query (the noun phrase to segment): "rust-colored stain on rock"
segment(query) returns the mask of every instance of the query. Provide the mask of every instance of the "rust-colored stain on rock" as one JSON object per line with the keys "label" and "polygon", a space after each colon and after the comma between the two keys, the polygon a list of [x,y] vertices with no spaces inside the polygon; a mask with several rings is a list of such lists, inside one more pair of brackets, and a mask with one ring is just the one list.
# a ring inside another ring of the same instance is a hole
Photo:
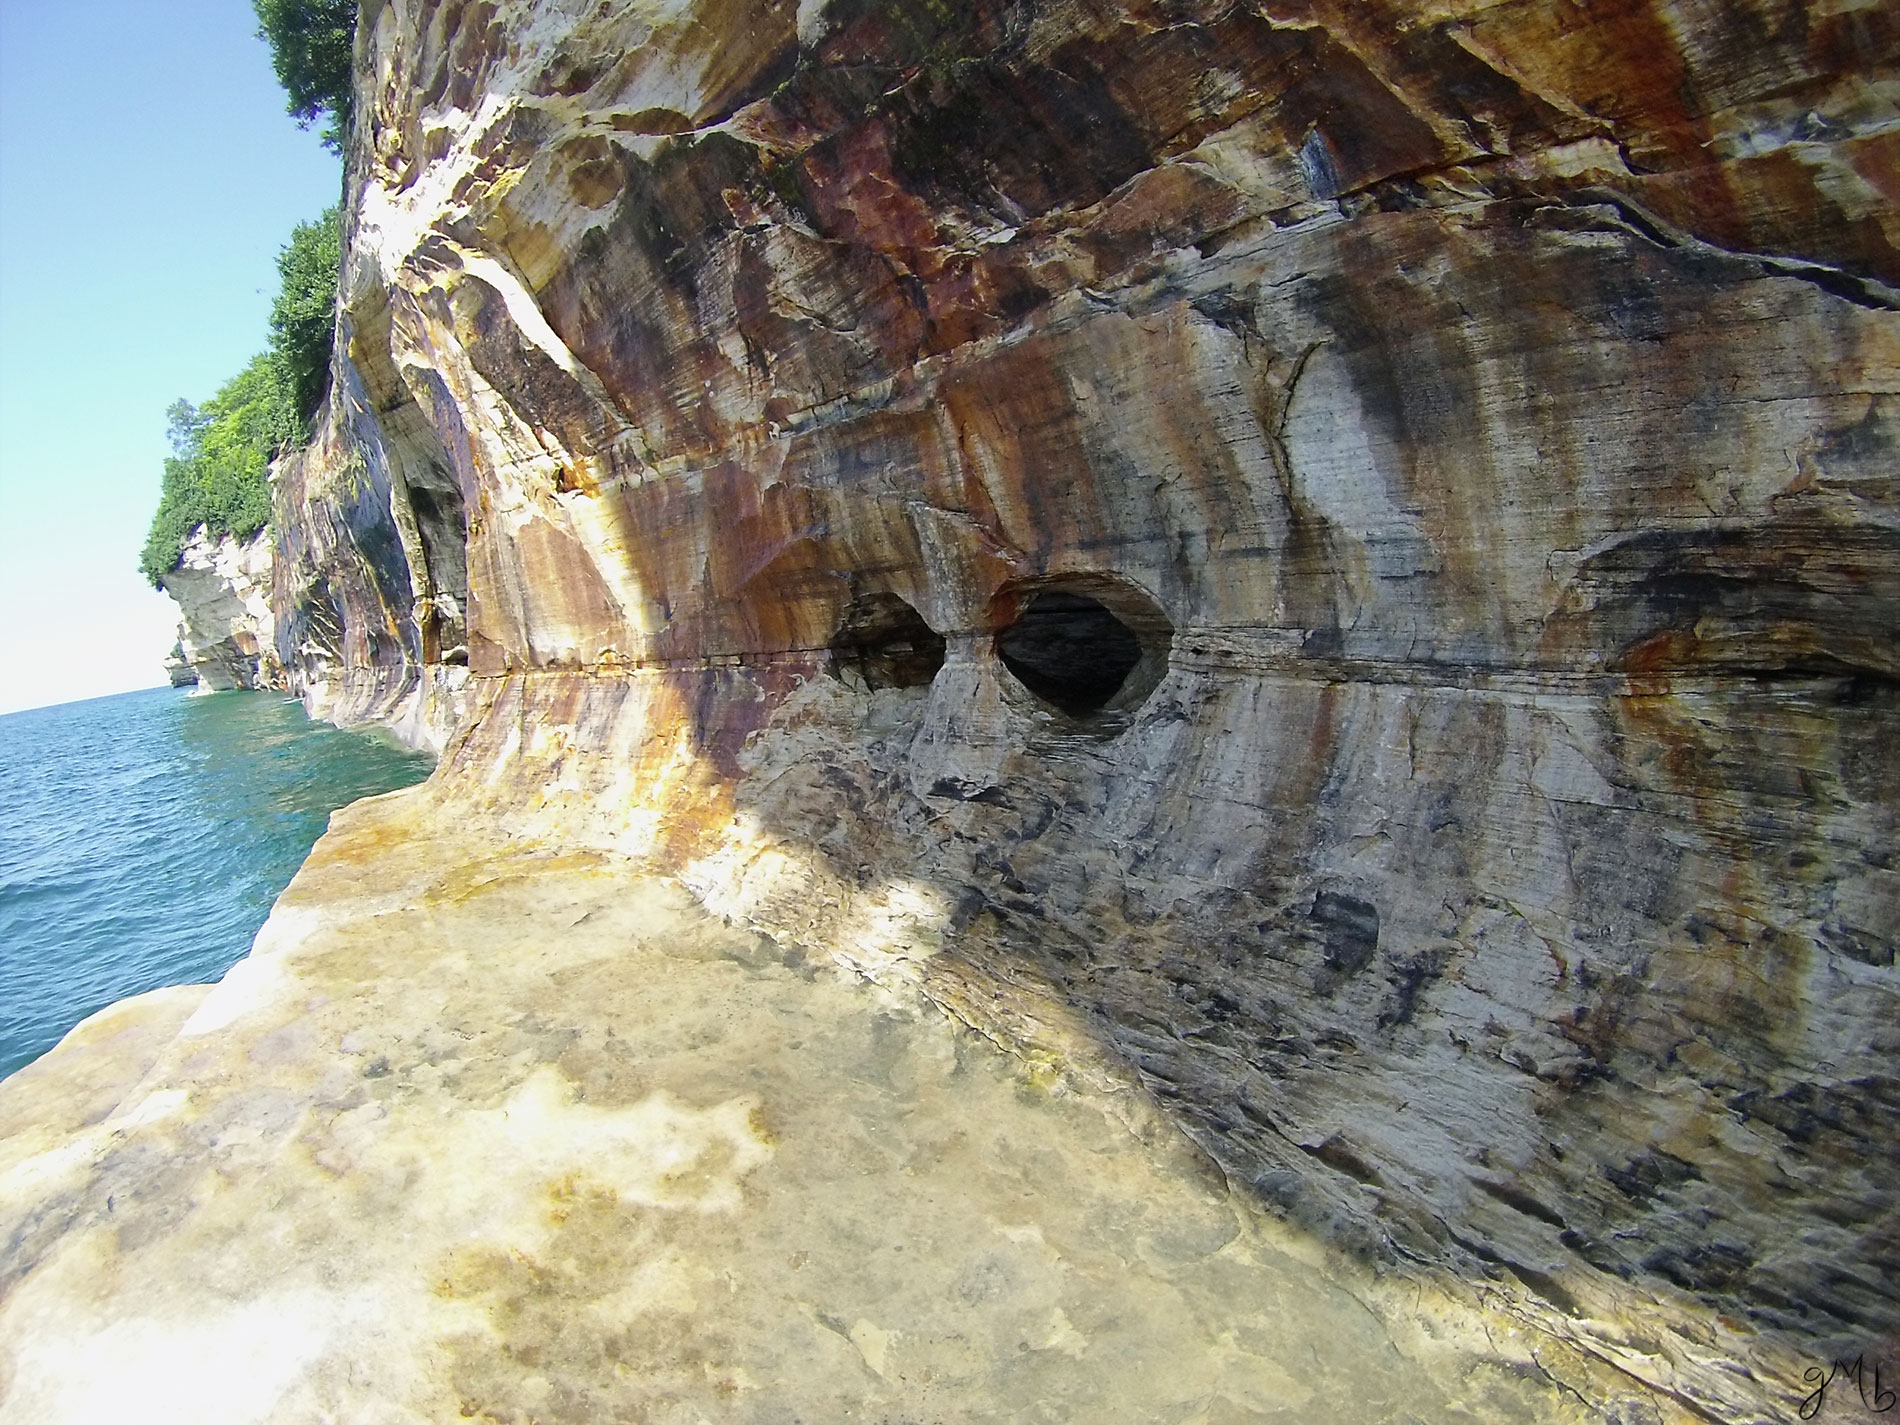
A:
{"label": "rust-colored stain on rock", "polygon": [[[1294,3],[691,4],[587,11],[524,0],[462,5],[389,0],[365,28],[352,195],[362,220],[342,299],[345,364],[316,444],[278,474],[277,653],[305,692],[341,717],[407,716],[449,742],[433,793],[478,821],[667,866],[713,909],[925,993],[1029,1055],[1087,1038],[1140,1078],[1234,1181],[1275,1212],[1386,1267],[1475,1282],[1529,1320],[1714,1418],[1761,1419],[1799,1404],[1804,1364],[1870,1349],[1900,1318],[1890,1264],[1900,1232],[1900,969],[1900,763],[1900,292],[1900,26],[1883,6]],[[998,643],[1045,589],[1066,597],[1078,646],[1118,617],[1144,661],[1125,698],[1066,704],[1013,674]],[[942,642],[926,684],[877,686],[832,651],[856,609]],[[517,1296],[539,1266],[469,1261],[453,1290]]]}

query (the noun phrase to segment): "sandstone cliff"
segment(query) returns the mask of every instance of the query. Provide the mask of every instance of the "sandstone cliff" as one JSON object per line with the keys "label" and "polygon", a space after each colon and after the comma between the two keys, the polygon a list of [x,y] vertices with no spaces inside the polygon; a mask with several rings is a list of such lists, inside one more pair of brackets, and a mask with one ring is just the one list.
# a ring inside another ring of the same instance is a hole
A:
{"label": "sandstone cliff", "polygon": [[272,600],[278,612],[276,651],[311,715],[343,723],[379,720],[410,746],[439,753],[462,710],[467,671],[466,649],[452,636],[459,632],[461,570],[432,569],[416,531],[423,496],[401,482],[371,424],[361,444],[344,412],[363,412],[365,401],[353,370],[339,362],[335,391],[313,445],[282,457],[273,468],[275,547]]}
{"label": "sandstone cliff", "polygon": [[1899,765],[1900,21],[1886,4],[1477,3],[763,0],[602,9],[555,0],[391,0],[363,5],[337,385],[320,443],[278,483],[277,651],[331,714],[459,722],[434,788],[472,822],[655,859],[717,910],[921,989],[999,1041],[1058,1059],[1084,1044],[1136,1073],[1248,1193],[1378,1264],[1468,1281],[1643,1380],[1723,1419],[1789,1406],[1807,1364],[1874,1346],[1900,1328],[1900,970]]}
{"label": "sandstone cliff", "polygon": [[161,587],[180,606],[177,658],[182,666],[171,670],[173,686],[195,681],[208,690],[286,688],[285,671],[277,659],[271,596],[272,548],[269,529],[242,541],[227,533],[213,539],[201,525],[189,537],[174,568],[161,577]]}

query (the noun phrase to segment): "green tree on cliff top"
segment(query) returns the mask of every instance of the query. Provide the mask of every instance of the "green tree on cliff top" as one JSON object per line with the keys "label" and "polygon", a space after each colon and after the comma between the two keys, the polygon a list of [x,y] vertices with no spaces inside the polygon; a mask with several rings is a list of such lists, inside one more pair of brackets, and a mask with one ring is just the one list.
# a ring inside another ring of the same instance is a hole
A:
{"label": "green tree on cliff top", "polygon": [[[196,528],[246,538],[263,528],[272,514],[267,477],[270,463],[281,451],[303,444],[329,385],[340,250],[340,214],[334,207],[313,222],[298,224],[278,258],[280,287],[271,309],[269,347],[200,407],[181,398],[167,412],[173,456],[165,461],[160,502],[140,558],[140,569],[155,586],[177,564],[184,545]],[[288,110],[305,127],[328,115],[321,139],[339,153],[352,113],[352,55],[358,0],[253,0],[261,37],[270,45],[276,75],[288,95]]]}
{"label": "green tree on cliff top", "polygon": [[306,128],[323,115],[329,118],[321,132],[322,141],[335,152],[340,152],[352,115],[352,54],[358,0],[253,0],[261,37],[270,44],[276,76],[289,97],[288,110]]}
{"label": "green tree on cliff top", "polygon": [[270,461],[284,450],[302,445],[328,386],[340,244],[340,213],[334,207],[313,222],[298,224],[278,258],[280,289],[272,306],[270,346],[200,407],[180,398],[167,412],[173,456],[165,461],[160,501],[140,559],[140,569],[154,585],[177,564],[184,545],[200,524],[214,537],[225,532],[246,539],[269,522],[271,507],[267,478]]}
{"label": "green tree on cliff top", "polygon": [[297,432],[297,422],[269,353],[260,355],[199,408],[180,398],[167,412],[173,455],[165,461],[161,497],[140,561],[140,569],[154,585],[178,563],[183,546],[196,528],[202,525],[214,536],[227,532],[245,539],[267,524],[271,513],[266,473],[272,451]]}
{"label": "green tree on cliff top", "polygon": [[333,207],[312,222],[298,224],[278,257],[280,287],[271,310],[271,358],[276,362],[301,428],[314,416],[326,392],[330,376],[337,287],[341,257],[340,209]]}

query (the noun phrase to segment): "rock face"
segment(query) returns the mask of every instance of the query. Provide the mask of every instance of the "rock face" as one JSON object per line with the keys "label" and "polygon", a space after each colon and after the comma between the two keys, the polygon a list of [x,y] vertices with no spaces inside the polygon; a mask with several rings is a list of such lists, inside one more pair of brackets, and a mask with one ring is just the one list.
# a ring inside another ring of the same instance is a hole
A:
{"label": "rock face", "polygon": [[1489,4],[831,0],[595,9],[547,0],[364,4],[337,389],[324,438],[279,490],[279,656],[334,712],[460,724],[435,785],[475,823],[654,858],[717,910],[923,991],[999,1040],[1060,1057],[1083,1043],[1132,1068],[1247,1192],[1383,1266],[1464,1279],[1654,1386],[1725,1419],[1790,1407],[1815,1361],[1874,1348],[1900,1328],[1900,866],[1900,491],[1900,22],[1886,4]]}
{"label": "rock face", "polygon": [[199,680],[197,673],[185,658],[181,641],[162,662],[172,687],[195,686]]}
{"label": "rock face", "polygon": [[[419,541],[416,510],[422,497],[403,483],[395,449],[364,411],[365,398],[352,370],[340,363],[338,379],[315,443],[276,462],[272,478],[276,556],[273,572],[273,603],[278,612],[276,651],[311,716],[340,722],[382,721],[410,746],[439,752],[462,710],[467,671],[465,647],[441,640],[441,630],[459,612],[460,566],[437,568],[446,589],[433,583],[426,549]],[[344,421],[352,410],[364,429],[361,442]]]}
{"label": "rock face", "polygon": [[286,688],[285,672],[276,655],[272,602],[272,543],[269,529],[243,542],[225,533],[213,540],[202,525],[194,531],[181,552],[178,564],[160,580],[164,590],[180,607],[178,654],[184,668],[170,670],[173,686],[195,681],[208,690]]}

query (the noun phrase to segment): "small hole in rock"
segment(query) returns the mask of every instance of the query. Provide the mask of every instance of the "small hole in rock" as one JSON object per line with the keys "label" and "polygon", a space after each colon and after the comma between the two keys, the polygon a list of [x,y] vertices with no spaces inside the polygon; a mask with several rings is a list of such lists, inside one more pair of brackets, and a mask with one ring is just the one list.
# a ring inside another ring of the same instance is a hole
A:
{"label": "small hole in rock", "polygon": [[946,644],[909,603],[894,594],[878,593],[856,597],[847,609],[838,630],[830,642],[834,673],[844,681],[860,683],[870,690],[925,687],[931,683],[944,662]]}
{"label": "small hole in rock", "polygon": [[1016,622],[997,636],[996,649],[1008,670],[1034,694],[1074,717],[1102,710],[1119,693],[1142,659],[1142,645],[1135,632],[1097,599],[1065,590],[1046,590],[1033,596]]}

